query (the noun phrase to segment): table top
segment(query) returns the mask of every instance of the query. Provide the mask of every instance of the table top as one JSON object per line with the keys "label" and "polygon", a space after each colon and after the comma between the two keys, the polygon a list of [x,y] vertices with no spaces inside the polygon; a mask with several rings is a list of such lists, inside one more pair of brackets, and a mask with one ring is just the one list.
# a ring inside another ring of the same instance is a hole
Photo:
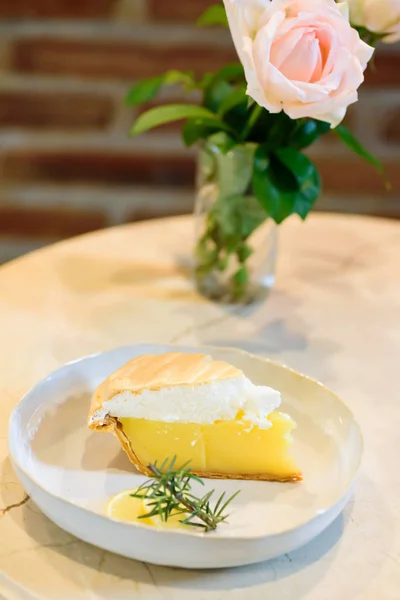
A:
{"label": "table top", "polygon": [[[400,403],[398,393],[400,341],[400,223],[370,218],[315,214],[304,224],[294,219],[281,227],[277,285],[265,304],[249,307],[225,307],[207,302],[194,292],[185,267],[192,243],[192,223],[188,217],[140,223],[99,232],[48,247],[0,268],[0,600],[53,599],[169,599],[218,600],[229,598],[303,600],[400,600],[400,435]],[[125,559],[85,544],[52,524],[24,493],[13,472],[7,451],[7,422],[12,407],[36,381],[65,362],[87,354],[137,342],[172,342],[231,345],[272,358],[319,379],[339,393],[353,410],[363,430],[366,444],[365,457],[352,502],[328,530],[302,549],[272,561],[239,569],[201,572],[157,567]]]}

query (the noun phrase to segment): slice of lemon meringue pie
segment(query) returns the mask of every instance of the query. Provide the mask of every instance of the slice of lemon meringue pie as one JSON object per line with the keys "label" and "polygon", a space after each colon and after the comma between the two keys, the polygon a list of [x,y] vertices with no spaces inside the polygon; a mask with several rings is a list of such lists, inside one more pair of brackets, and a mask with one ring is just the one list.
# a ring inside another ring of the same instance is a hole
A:
{"label": "slice of lemon meringue pie", "polygon": [[303,478],[290,452],[292,441],[291,433],[297,424],[286,414],[276,411],[281,401],[279,392],[269,387],[255,385],[236,367],[203,354],[175,353],[159,355],[143,355],[132,360],[112,374],[93,393],[89,419],[89,428],[100,431],[111,431],[117,436],[129,458],[141,473],[149,475],[148,464],[176,456],[178,466],[190,461],[190,469],[201,477],[279,481],[299,481]]}

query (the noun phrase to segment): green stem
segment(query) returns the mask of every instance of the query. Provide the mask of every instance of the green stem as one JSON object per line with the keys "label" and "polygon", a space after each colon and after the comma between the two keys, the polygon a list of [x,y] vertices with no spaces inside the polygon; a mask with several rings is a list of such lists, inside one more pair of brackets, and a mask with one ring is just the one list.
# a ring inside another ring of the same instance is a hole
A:
{"label": "green stem", "polygon": [[261,114],[263,107],[257,104],[256,104],[250,116],[246,126],[241,136],[241,141],[245,141],[248,136],[251,132],[258,119]]}

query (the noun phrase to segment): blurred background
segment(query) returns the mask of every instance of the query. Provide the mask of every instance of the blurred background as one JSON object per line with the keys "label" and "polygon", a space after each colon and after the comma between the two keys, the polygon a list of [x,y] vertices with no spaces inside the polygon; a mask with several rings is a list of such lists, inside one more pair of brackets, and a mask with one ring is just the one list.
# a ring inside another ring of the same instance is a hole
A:
{"label": "blurred background", "polygon": [[[127,134],[136,114],[124,106],[124,97],[131,84],[141,78],[160,74],[171,68],[203,72],[216,69],[227,61],[236,60],[229,33],[218,29],[196,29],[193,22],[213,0],[0,0],[0,263],[50,242],[119,223],[192,212],[194,193],[195,154],[181,146],[178,124],[133,139]],[[347,124],[369,149],[383,160],[393,188],[388,193],[373,168],[345,150],[330,134],[310,152],[323,175],[324,191],[317,209],[400,218],[400,46],[381,45],[360,94],[360,102],[349,109]],[[171,90],[160,99],[175,102],[179,99],[176,91]]]}

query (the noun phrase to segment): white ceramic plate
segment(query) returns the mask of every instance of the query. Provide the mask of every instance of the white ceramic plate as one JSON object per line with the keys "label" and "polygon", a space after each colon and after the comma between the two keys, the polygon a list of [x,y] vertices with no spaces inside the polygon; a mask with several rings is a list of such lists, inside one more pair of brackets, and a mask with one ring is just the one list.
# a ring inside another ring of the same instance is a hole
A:
{"label": "white ceramic plate", "polygon": [[[346,405],[322,385],[285,367],[238,350],[223,348],[138,345],[87,357],[66,365],[35,386],[13,411],[10,421],[9,436],[10,454],[17,474],[28,493],[45,514],[59,526],[87,542],[125,556],[157,564],[190,568],[212,568],[244,565],[272,558],[301,546],[323,531],[341,512],[349,498],[360,463],[363,445],[360,429]],[[216,532],[206,534],[182,531],[160,530],[141,524],[125,524],[106,517],[103,511],[109,498],[120,491],[138,486],[145,478],[136,473],[113,436],[88,431],[86,421],[91,392],[109,374],[133,357],[146,353],[164,353],[172,349],[187,352],[205,352],[239,367],[257,384],[266,384],[282,391],[282,409],[291,414],[298,424],[293,451],[304,475],[302,483],[279,483],[240,481],[206,481],[206,488],[232,493],[242,489],[230,509],[229,523],[220,525]]]}

